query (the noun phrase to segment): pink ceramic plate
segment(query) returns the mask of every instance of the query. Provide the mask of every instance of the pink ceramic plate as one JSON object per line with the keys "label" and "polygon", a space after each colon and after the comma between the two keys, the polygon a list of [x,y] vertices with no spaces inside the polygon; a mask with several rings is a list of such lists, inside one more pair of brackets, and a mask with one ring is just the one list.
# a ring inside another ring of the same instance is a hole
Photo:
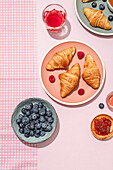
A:
{"label": "pink ceramic plate", "polygon": [[[88,45],[85,44],[81,42],[71,41],[73,42],[65,42],[58,45],[52,48],[46,55],[42,61],[40,69],[40,76],[43,88],[51,98],[52,98],[56,101],[62,104],[71,105],[79,105],[87,102],[93,98],[98,94],[102,87],[104,82],[105,76],[105,71],[102,59],[100,57],[94,49]],[[81,76],[78,87],[71,93],[67,96],[68,97],[62,98],[60,95],[60,81],[58,77],[59,74],[67,71],[59,69],[61,70],[48,71],[46,70],[46,66],[48,62],[51,58],[56,52],[60,51],[69,47],[73,47],[74,45],[76,48],[76,53],[71,62],[69,66],[69,70],[75,63],[79,63],[81,68],[81,75],[84,67],[85,57],[83,59],[79,60],[77,56],[77,52],[79,51],[83,51],[85,54],[90,54],[94,59],[95,60],[100,71],[101,76],[100,83],[100,87],[96,90],[95,90],[88,85],[86,83],[82,78],[82,76]],[[54,83],[50,83],[49,78],[50,75],[54,75],[56,80]],[[78,90],[81,88],[82,88],[85,90],[85,94],[81,96],[78,94]]]}

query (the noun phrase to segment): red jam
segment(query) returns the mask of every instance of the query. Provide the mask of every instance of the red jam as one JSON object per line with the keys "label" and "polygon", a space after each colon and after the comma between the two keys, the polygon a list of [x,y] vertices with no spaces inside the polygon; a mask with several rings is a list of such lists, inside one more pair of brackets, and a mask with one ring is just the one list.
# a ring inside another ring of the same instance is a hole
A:
{"label": "red jam", "polygon": [[83,95],[85,92],[85,90],[81,88],[81,89],[78,90],[78,94],[81,95]]}
{"label": "red jam", "polygon": [[51,83],[55,82],[55,77],[52,75],[49,76],[49,80]]}
{"label": "red jam", "polygon": [[85,54],[83,53],[85,52],[79,51],[77,54],[78,58],[81,59],[83,58]]}
{"label": "red jam", "polygon": [[62,11],[59,11],[54,9],[50,11],[46,11],[46,13],[44,15],[44,19],[47,25],[51,27],[58,27],[62,25],[65,19],[65,16]]}
{"label": "red jam", "polygon": [[109,119],[102,117],[104,118],[99,119],[95,119],[94,122],[94,126],[96,134],[101,135],[107,135],[110,133],[111,121]]}

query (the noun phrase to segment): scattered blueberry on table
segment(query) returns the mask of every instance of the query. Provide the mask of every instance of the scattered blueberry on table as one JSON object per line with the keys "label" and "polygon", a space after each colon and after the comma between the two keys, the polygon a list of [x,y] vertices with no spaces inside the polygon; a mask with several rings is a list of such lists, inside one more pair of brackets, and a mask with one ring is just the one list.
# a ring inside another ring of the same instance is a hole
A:
{"label": "scattered blueberry on table", "polygon": [[40,138],[38,137],[43,136],[48,132],[49,132],[53,129],[52,124],[54,122],[54,118],[51,116],[53,115],[51,111],[46,108],[47,107],[42,104],[43,103],[38,103],[34,104],[30,103],[28,104],[26,104],[21,110],[21,114],[19,114],[17,119],[16,120],[17,125],[18,123],[19,128],[19,132],[25,136],[26,138],[35,136],[33,137]]}
{"label": "scattered blueberry on table", "polygon": [[99,106],[100,109],[103,109],[104,108],[104,104],[102,103],[100,103]]}

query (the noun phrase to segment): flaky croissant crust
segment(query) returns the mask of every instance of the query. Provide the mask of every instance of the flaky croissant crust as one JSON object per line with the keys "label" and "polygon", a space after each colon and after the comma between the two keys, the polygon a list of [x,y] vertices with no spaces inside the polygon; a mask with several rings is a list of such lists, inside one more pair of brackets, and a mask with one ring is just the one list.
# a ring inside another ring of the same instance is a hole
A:
{"label": "flaky croissant crust", "polygon": [[95,61],[91,56],[92,55],[87,54],[85,60],[84,68],[83,72],[82,77],[86,83],[92,87],[92,88],[97,89],[99,88],[100,82],[100,74],[99,70]]}
{"label": "flaky croissant crust", "polygon": [[80,65],[77,63],[71,67],[71,69],[66,72],[59,74],[60,84],[61,88],[60,90],[60,94],[62,98],[67,96],[78,84],[80,76]]}
{"label": "flaky croissant crust", "polygon": [[53,56],[46,66],[47,71],[48,70],[63,69],[67,69],[70,62],[76,51],[76,48],[74,47],[70,47],[66,49],[65,49],[54,54]]}
{"label": "flaky croissant crust", "polygon": [[85,7],[83,9],[84,13],[89,21],[90,22],[90,26],[91,25],[94,27],[98,27],[108,30],[112,29],[111,28],[111,27],[110,23],[106,17],[103,13],[102,10],[96,10],[91,8]]}

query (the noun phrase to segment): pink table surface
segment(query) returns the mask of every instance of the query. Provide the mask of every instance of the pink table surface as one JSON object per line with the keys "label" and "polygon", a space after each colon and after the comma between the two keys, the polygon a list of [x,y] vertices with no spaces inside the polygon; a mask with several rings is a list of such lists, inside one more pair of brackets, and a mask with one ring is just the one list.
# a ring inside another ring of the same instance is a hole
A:
{"label": "pink table surface", "polygon": [[[113,78],[112,74],[113,70],[112,64],[113,60],[113,51],[112,53],[113,45],[113,37],[103,37],[97,36],[93,34],[88,31],[81,25],[76,16],[74,8],[74,0],[55,0],[54,3],[58,3],[62,5],[67,11],[67,16],[71,26],[71,31],[69,35],[64,39],[59,40],[54,38],[49,35],[43,24],[41,15],[43,10],[45,6],[54,2],[50,0],[45,0],[43,1],[39,1],[38,10],[38,26],[39,24],[38,33],[38,56],[39,60],[38,65],[38,72],[42,57],[54,46],[65,41],[73,40],[77,40],[85,42],[91,45],[101,56],[105,65],[106,71],[106,77],[105,84],[101,92],[97,98],[93,101],[83,106],[77,107],[69,107],[63,106],[55,102],[46,94],[41,85],[40,80],[38,82],[38,96],[42,97],[52,103],[56,110],[58,115],[59,121],[58,125],[57,130],[54,136],[49,140],[40,145],[38,151],[38,169],[41,170],[102,170],[108,170],[106,169],[112,170],[113,168],[113,138],[107,141],[100,141],[93,137],[90,130],[90,125],[91,121],[96,115],[104,113],[113,116],[113,113],[107,108],[106,103],[106,97],[109,92],[113,90]],[[105,104],[105,108],[102,110],[99,109],[98,105],[101,101]]]}

